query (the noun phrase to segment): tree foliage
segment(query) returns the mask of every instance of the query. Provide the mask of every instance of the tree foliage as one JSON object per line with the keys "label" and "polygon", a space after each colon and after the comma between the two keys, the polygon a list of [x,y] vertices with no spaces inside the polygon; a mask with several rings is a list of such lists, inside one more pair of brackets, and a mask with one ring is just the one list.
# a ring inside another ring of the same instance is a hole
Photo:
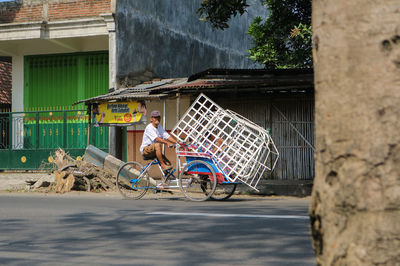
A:
{"label": "tree foliage", "polygon": [[[281,68],[312,67],[312,39],[311,16],[311,0],[263,0],[267,7],[268,13],[265,19],[259,17],[255,17],[249,28],[248,33],[253,39],[254,47],[249,50],[250,58],[258,62],[263,64],[268,68]],[[232,16],[245,13],[248,6],[246,0],[204,0],[201,7],[198,12],[203,15],[202,19],[209,21],[215,28],[224,29],[229,27],[227,23]]]}
{"label": "tree foliage", "polygon": [[203,0],[201,4],[201,8],[197,11],[200,15],[202,20],[209,21],[214,28],[221,29],[225,29],[229,27],[228,22],[232,16],[236,16],[238,14],[242,15],[246,10],[247,6],[247,0]]}

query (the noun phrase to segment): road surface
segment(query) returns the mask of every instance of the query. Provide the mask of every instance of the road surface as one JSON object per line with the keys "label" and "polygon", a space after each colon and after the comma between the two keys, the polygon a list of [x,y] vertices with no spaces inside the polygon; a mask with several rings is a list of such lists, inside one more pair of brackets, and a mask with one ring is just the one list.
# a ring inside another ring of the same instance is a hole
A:
{"label": "road surface", "polygon": [[87,193],[58,195],[54,194],[16,193],[0,193],[0,264],[15,265],[195,265],[315,265],[314,254],[311,247],[307,211],[309,199],[263,197],[236,197],[232,200],[224,202],[209,201],[200,203],[188,201],[181,197],[171,197],[155,199],[144,199],[136,201],[122,200],[118,194],[101,194]]}

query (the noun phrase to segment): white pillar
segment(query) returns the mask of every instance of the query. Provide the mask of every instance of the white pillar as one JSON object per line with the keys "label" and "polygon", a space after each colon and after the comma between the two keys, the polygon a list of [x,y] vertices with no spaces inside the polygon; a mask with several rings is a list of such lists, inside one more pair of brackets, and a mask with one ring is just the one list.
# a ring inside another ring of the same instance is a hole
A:
{"label": "white pillar", "polygon": [[12,56],[12,112],[23,111],[24,103],[24,56],[22,55]]}
{"label": "white pillar", "polygon": [[[24,112],[24,59],[23,55],[12,56],[12,112]],[[12,119],[12,149],[22,149],[23,147],[24,129],[23,116],[20,114],[13,114]]]}
{"label": "white pillar", "polygon": [[[109,88],[117,89],[116,78],[116,66],[117,68],[116,59],[116,41],[115,22],[112,14],[104,14],[103,17],[107,25],[107,28],[109,32]],[[109,127],[109,153],[114,156],[118,156],[117,152],[118,150],[116,146],[117,144],[116,138],[123,136],[118,136],[117,131],[115,127]]]}
{"label": "white pillar", "polygon": [[[109,88],[110,88],[114,87],[116,90],[116,82],[115,84],[116,78],[116,59],[115,34],[115,30],[111,32],[109,32]],[[117,156],[116,138],[118,137],[116,133],[116,128],[114,127],[110,127],[109,130],[109,153],[114,156]]]}
{"label": "white pillar", "polygon": [[116,78],[116,66],[117,68],[116,59],[116,35],[115,31],[109,33],[109,87],[117,89]]}

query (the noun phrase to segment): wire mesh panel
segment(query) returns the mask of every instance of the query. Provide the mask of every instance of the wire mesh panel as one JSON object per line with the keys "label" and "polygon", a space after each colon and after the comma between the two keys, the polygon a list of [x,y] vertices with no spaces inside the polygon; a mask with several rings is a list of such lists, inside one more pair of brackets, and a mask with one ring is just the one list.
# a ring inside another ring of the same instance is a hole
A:
{"label": "wire mesh panel", "polygon": [[240,181],[255,189],[259,181],[263,176],[266,170],[272,171],[276,164],[279,154],[272,139],[266,130],[236,113],[230,110],[225,110],[216,104],[210,99],[203,94],[201,94],[183,116],[172,131],[172,134],[182,142],[189,142],[196,147],[199,152],[205,152],[210,154],[220,170],[225,174],[226,178],[232,182]]}

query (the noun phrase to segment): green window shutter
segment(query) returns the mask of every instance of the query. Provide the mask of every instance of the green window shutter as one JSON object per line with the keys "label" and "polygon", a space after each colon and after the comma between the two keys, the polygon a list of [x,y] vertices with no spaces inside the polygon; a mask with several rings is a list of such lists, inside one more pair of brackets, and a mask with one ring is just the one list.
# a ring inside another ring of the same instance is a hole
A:
{"label": "green window shutter", "polygon": [[87,55],[84,60],[85,66],[84,65],[85,75],[84,83],[85,89],[85,98],[94,97],[101,94],[107,93],[109,85],[108,56],[107,54],[100,54],[98,55]]}
{"label": "green window shutter", "polygon": [[[108,92],[108,52],[98,52],[96,53],[70,54],[52,55],[30,56],[25,56],[25,72],[24,105],[25,109],[40,108],[46,108],[69,107],[76,101],[106,93]],[[83,104],[77,108],[83,108]]]}

